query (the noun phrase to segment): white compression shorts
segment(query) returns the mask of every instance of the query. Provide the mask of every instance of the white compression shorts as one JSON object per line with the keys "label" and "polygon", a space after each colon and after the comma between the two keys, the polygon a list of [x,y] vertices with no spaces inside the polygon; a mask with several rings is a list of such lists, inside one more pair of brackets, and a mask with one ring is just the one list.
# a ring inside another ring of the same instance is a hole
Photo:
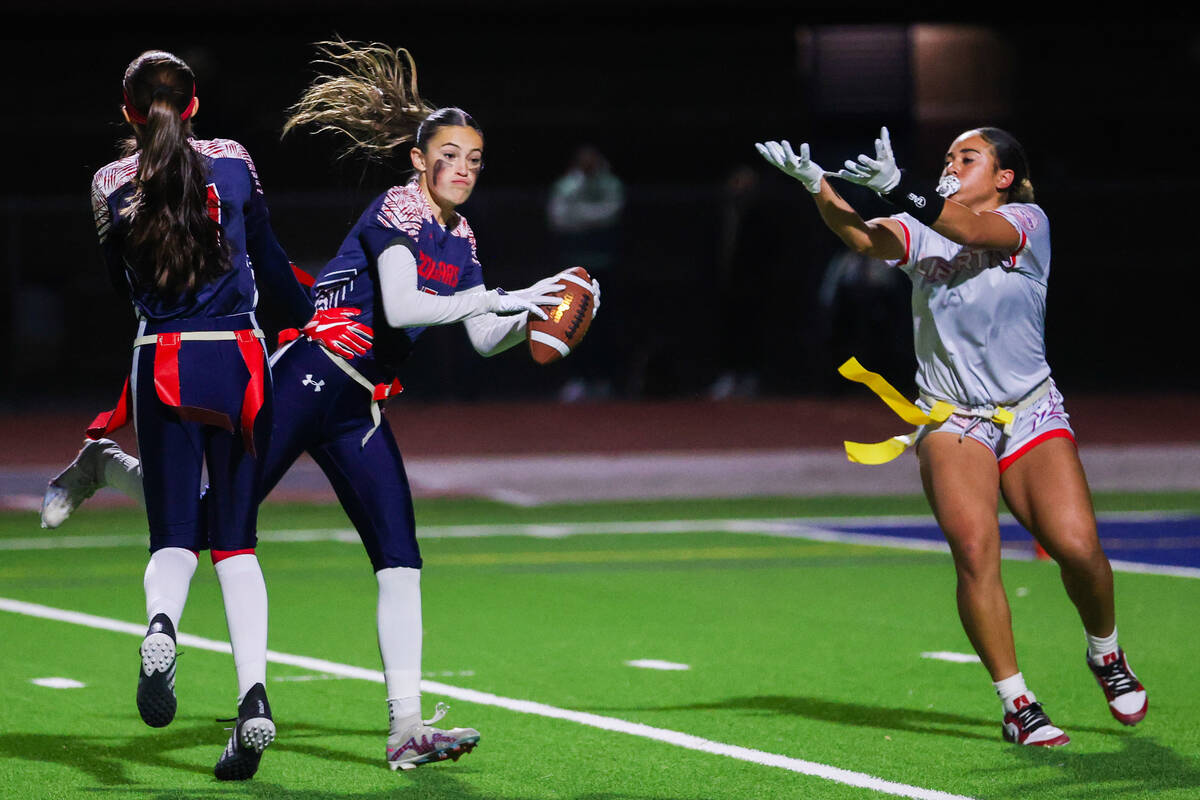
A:
{"label": "white compression shorts", "polygon": [[[916,442],[917,450],[926,436],[933,433],[945,433],[973,439],[988,447],[997,457],[1001,474],[1023,455],[1037,445],[1049,439],[1063,437],[1075,442],[1074,432],[1069,423],[1069,416],[1065,410],[1062,396],[1050,378],[1048,391],[1036,402],[1029,407],[1015,412],[1010,435],[1005,436],[1002,425],[985,418],[956,414],[941,423],[931,423],[920,427]],[[923,396],[916,404],[927,413],[933,405]]]}

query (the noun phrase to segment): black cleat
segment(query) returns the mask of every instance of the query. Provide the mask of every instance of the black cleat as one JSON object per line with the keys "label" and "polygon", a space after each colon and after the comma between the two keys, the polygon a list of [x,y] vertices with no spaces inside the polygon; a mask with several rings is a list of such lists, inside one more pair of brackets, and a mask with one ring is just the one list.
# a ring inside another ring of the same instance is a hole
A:
{"label": "black cleat", "polygon": [[161,613],[153,617],[139,650],[141,659],[137,692],[137,707],[144,722],[149,726],[159,728],[167,726],[173,719],[177,709],[177,699],[174,691],[176,668],[176,634],[170,619]]}
{"label": "black cleat", "polygon": [[253,777],[257,771],[263,750],[273,742],[276,732],[264,686],[257,682],[247,693],[240,705],[236,725],[225,749],[214,768],[214,776],[220,780],[247,780]]}

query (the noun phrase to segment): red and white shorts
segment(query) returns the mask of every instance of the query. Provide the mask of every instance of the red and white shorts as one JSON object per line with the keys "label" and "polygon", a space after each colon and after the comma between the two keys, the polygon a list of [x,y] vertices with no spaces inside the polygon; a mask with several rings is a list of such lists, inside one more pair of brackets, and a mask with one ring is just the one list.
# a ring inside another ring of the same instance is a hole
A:
{"label": "red and white shorts", "polygon": [[[946,433],[973,439],[988,447],[996,455],[1001,474],[1024,454],[1042,442],[1054,438],[1066,438],[1075,443],[1074,433],[1069,423],[1069,416],[1065,410],[1062,396],[1050,378],[1048,390],[1038,400],[1028,407],[1015,412],[1010,435],[1005,435],[1003,426],[986,418],[956,413],[940,424],[932,423],[919,428],[916,444],[918,450],[922,440],[931,433]],[[928,413],[932,405],[923,396],[916,404]]]}

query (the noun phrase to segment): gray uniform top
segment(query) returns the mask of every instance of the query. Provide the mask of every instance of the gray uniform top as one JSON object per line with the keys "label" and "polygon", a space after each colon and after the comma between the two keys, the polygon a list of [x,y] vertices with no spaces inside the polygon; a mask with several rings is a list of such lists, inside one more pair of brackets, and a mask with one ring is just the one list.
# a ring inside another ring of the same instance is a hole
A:
{"label": "gray uniform top", "polygon": [[1011,223],[1020,235],[1020,244],[1012,253],[958,245],[905,213],[891,217],[904,227],[907,257],[888,262],[906,272],[912,281],[912,307],[917,365],[916,383],[923,393],[967,407],[1013,404],[1048,379],[1051,370],[1045,358],[1044,319],[1051,250],[1048,218],[1040,206],[1013,202],[993,211]]}

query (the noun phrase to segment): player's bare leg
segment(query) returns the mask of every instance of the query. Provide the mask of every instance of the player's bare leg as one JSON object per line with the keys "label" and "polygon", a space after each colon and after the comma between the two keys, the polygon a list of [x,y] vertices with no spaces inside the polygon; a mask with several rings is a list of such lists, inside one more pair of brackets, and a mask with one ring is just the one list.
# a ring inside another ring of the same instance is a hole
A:
{"label": "player's bare leg", "polygon": [[1010,610],[1001,580],[1000,541],[997,517],[998,494],[997,490],[998,472],[994,455],[978,441],[949,434],[932,433],[922,441],[919,452],[922,482],[933,512],[951,548],[957,576],[957,601],[960,618],[968,636],[993,680],[999,680],[1018,672],[1012,634]]}
{"label": "player's bare leg", "polygon": [[933,432],[922,441],[919,452],[923,487],[935,516],[951,548],[957,576],[957,604],[962,625],[989,674],[1005,708],[1002,729],[1005,739],[1024,745],[1055,746],[1069,743],[1069,738],[1049,720],[1018,669],[1011,625],[1011,613],[1001,578],[1000,537],[997,515],[999,471],[993,451],[975,440],[948,433]]}
{"label": "player's bare leg", "polygon": [[1088,638],[1088,664],[1105,693],[1112,715],[1125,725],[1137,724],[1145,715],[1148,703],[1145,690],[1130,668],[1123,652],[1117,645],[1113,580],[1111,567],[1099,541],[1088,485],[1073,442],[1063,437],[1042,442],[1013,463],[1001,476],[1001,487],[1011,511],[1059,565],[1064,586],[1079,614]]}

